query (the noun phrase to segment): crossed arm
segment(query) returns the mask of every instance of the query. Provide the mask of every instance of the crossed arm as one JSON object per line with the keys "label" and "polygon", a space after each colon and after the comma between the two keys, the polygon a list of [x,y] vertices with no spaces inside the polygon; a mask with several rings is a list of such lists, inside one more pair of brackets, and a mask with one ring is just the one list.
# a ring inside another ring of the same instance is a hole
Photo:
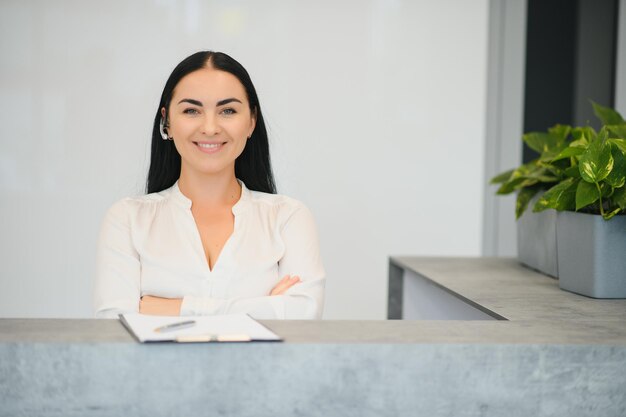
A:
{"label": "crossed arm", "polygon": [[[140,298],[139,309],[139,313],[150,315],[169,315],[176,316],[180,315],[183,299],[181,298],[174,299],[151,296],[144,296]],[[300,278],[297,276],[286,275],[271,291],[269,295],[272,296],[284,295],[286,291],[294,285],[300,282]]]}

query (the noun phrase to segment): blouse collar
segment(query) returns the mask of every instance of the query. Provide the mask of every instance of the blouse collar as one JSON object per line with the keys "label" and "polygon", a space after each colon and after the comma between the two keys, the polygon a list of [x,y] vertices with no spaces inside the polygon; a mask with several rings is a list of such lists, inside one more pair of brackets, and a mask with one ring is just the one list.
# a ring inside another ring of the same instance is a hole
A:
{"label": "blouse collar", "polygon": [[[181,192],[177,181],[169,190],[169,198],[173,200],[176,204],[186,209],[191,209],[192,205],[192,201],[186,196]],[[250,190],[246,187],[244,182],[237,178],[237,180],[242,189],[240,198],[235,204],[232,208],[233,214],[237,214],[243,212],[248,202],[251,198],[251,194]]]}

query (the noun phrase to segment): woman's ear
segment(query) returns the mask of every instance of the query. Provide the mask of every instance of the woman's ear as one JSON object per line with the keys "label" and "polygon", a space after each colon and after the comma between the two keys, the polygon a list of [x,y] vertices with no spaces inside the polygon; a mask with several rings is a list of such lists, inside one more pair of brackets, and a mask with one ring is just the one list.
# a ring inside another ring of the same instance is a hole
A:
{"label": "woman's ear", "polygon": [[250,138],[256,126],[257,114],[257,112],[256,107],[251,113],[250,129],[249,131],[248,138]]}
{"label": "woman's ear", "polygon": [[165,108],[163,108],[165,107],[161,108],[161,119],[159,125],[160,134],[163,140],[170,140],[171,138],[168,132],[168,123]]}

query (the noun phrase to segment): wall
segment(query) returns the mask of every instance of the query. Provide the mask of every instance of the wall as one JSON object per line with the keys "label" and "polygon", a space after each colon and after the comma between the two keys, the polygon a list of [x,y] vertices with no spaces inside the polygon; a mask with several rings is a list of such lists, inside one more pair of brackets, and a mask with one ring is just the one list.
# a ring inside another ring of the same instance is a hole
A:
{"label": "wall", "polygon": [[615,108],[626,118],[626,0],[620,0],[618,10],[619,10],[618,25],[616,67]]}
{"label": "wall", "polygon": [[517,256],[517,227],[515,217],[515,195],[495,195],[498,185],[489,185],[490,179],[503,172],[518,166],[522,159],[522,142],[524,111],[524,88],[526,40],[526,22],[527,0],[490,0],[489,5],[489,32],[487,98],[486,111],[484,196],[483,229],[483,256]]}
{"label": "wall", "polygon": [[0,317],[90,317],[95,245],[100,221],[107,207],[123,196],[142,193],[148,161],[151,124],[164,82],[177,62],[199,49],[224,50],[248,68],[258,90],[270,132],[273,159],[279,191],[305,201],[317,218],[328,279],[325,318],[383,319],[386,311],[387,259],[390,254],[443,255],[479,255],[481,250],[488,0],[287,1],[76,1],[4,1],[0,3],[0,124],[3,133],[0,142],[0,214],[2,221],[0,264]]}

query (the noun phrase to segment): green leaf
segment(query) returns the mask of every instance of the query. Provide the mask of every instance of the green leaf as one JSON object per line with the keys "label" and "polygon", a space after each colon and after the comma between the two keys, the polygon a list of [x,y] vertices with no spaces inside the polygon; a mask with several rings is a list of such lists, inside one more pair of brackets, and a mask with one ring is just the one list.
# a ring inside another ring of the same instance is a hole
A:
{"label": "green leaf", "polygon": [[522,165],[515,169],[511,176],[511,179],[514,179],[527,176],[529,173],[540,168],[539,167],[537,161],[537,159]]}
{"label": "green leaf", "polygon": [[517,189],[521,187],[521,185],[526,179],[522,177],[511,179],[510,180],[504,183],[500,186],[496,192],[496,194],[501,195],[509,194]]}
{"label": "green leaf", "polygon": [[537,167],[539,168],[528,173],[525,177],[530,180],[536,180],[540,182],[554,182],[559,181],[557,177],[551,174],[550,170],[544,167]]}
{"label": "green leaf", "polygon": [[516,190],[534,185],[541,181],[542,182],[556,182],[558,179],[552,175],[543,167],[539,165],[537,160],[534,160],[521,166],[514,170],[507,181],[503,183],[497,191],[496,194],[508,194]]}
{"label": "green leaf", "polygon": [[609,139],[608,142],[613,145],[617,146],[623,153],[626,153],[626,140],[622,139]]}
{"label": "green leaf", "polygon": [[620,114],[616,111],[608,107],[602,106],[592,101],[591,101],[594,111],[595,115],[601,120],[604,125],[618,125],[624,123],[624,120]]}
{"label": "green leaf", "polygon": [[572,166],[568,168],[564,171],[565,176],[575,178],[580,178],[581,176],[579,169],[579,166],[575,165],[577,166]]}
{"label": "green leaf", "polygon": [[607,141],[607,134],[606,129],[603,129],[598,137],[592,140],[588,148],[580,158],[579,168],[582,178],[586,181],[592,183],[600,182],[609,175],[613,167],[614,161],[611,152],[611,148]]}
{"label": "green leaf", "polygon": [[496,194],[508,194],[514,191],[521,186],[525,179],[525,175],[532,169],[536,169],[536,165],[534,162],[530,162],[519,167],[513,170],[507,181],[503,183],[496,192]]}
{"label": "green leaf", "polygon": [[622,187],[620,188],[616,188],[611,198],[613,205],[617,205],[619,207],[623,210],[626,210],[626,187]]}
{"label": "green leaf", "polygon": [[586,150],[580,147],[575,147],[569,146],[560,152],[556,157],[552,159],[552,163],[559,160],[568,158],[574,156],[578,156],[584,153],[585,151]]}
{"label": "green leaf", "polygon": [[563,143],[564,143],[566,139],[569,135],[571,131],[571,126],[567,125],[556,124],[556,125],[548,129],[548,131],[551,135],[559,138],[562,144]]}
{"label": "green leaf", "polygon": [[584,141],[587,146],[591,140],[595,138],[597,134],[594,129],[590,126],[586,126],[584,127],[577,127],[572,129],[572,135],[576,141],[580,140]]}
{"label": "green leaf", "polygon": [[587,148],[589,144],[589,142],[585,136],[584,135],[579,138],[579,139],[573,141],[568,145],[571,147],[579,148],[583,149],[583,150]]}
{"label": "green leaf", "polygon": [[[548,175],[555,177],[557,181],[561,179],[564,175],[564,168],[561,167],[556,164],[542,162],[542,165],[541,165]],[[559,165],[563,165],[562,163]]]}
{"label": "green leaf", "polygon": [[604,214],[603,216],[604,220],[609,220],[621,211],[621,208],[617,208],[612,211]]}
{"label": "green leaf", "polygon": [[516,190],[533,186],[539,183],[540,182],[538,179],[526,178],[516,187]]}
{"label": "green leaf", "polygon": [[515,211],[516,215],[516,219],[519,219],[523,214],[532,198],[541,190],[538,186],[533,188],[525,188],[521,190],[518,194],[516,201],[516,207]]}
{"label": "green leaf", "polygon": [[495,176],[490,180],[490,184],[498,184],[506,182],[511,176],[514,171],[513,169],[506,171]]}
{"label": "green leaf", "polygon": [[523,135],[523,139],[526,144],[532,149],[540,153],[541,154],[557,147],[560,141],[559,137],[548,133],[542,132],[532,132]]}
{"label": "green leaf", "polygon": [[626,182],[626,158],[622,152],[617,145],[610,146],[611,150],[611,154],[614,161],[613,167],[609,175],[605,178],[605,182],[609,184],[614,187],[619,188],[623,186]]}
{"label": "green leaf", "polygon": [[592,184],[585,181],[579,181],[576,192],[576,209],[577,211],[582,208],[587,206],[597,201],[600,197],[599,192],[595,184]]}
{"label": "green leaf", "polygon": [[626,125],[614,125],[612,126],[608,126],[609,131],[614,135],[622,139],[626,139]]}
{"label": "green leaf", "polygon": [[536,212],[542,211],[549,208],[555,209],[559,211],[568,210],[575,210],[575,202],[577,186],[580,180],[572,178],[568,178],[557,184],[544,193],[534,206],[533,211]]}
{"label": "green leaf", "polygon": [[539,159],[539,162],[543,164],[549,163],[553,161],[560,153],[568,147],[568,145],[564,143],[557,145],[549,150],[544,151],[541,155]]}

